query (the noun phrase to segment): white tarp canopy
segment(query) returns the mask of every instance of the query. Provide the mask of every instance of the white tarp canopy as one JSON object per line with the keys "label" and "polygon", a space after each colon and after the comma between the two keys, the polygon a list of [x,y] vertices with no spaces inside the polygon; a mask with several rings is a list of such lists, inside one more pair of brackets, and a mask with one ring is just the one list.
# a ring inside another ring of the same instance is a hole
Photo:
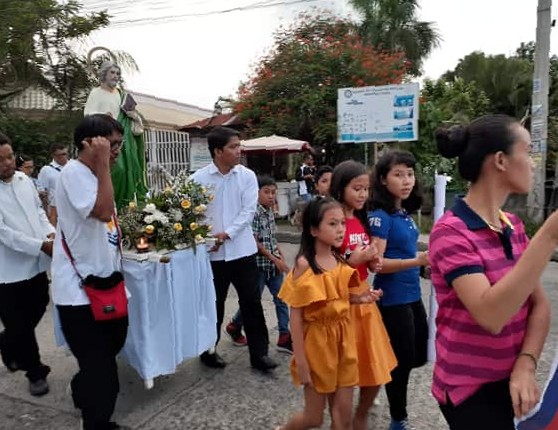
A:
{"label": "white tarp canopy", "polygon": [[275,135],[271,135],[247,140],[241,140],[241,151],[258,151],[265,152],[263,151],[280,152],[298,152],[308,150],[312,149],[311,148],[308,142]]}

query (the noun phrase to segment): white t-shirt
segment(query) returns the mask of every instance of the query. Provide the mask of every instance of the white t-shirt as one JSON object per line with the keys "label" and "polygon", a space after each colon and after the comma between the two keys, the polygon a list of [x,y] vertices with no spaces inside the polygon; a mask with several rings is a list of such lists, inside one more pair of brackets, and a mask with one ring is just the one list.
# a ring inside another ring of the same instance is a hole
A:
{"label": "white t-shirt", "polygon": [[56,190],[56,198],[58,214],[57,232],[54,247],[52,267],[52,280],[53,302],[58,305],[82,305],[89,304],[89,300],[80,285],[80,280],[78,276],[62,246],[61,239],[63,230],[69,249],[73,256],[78,271],[83,278],[92,275],[106,277],[116,270],[121,270],[117,228],[113,220],[107,223],[90,216],[97,198],[98,184],[97,178],[90,169],[78,160],[70,160],[60,175]]}
{"label": "white t-shirt", "polygon": [[48,200],[49,206],[56,206],[54,202],[55,195],[55,191],[58,178],[64,166],[61,165],[52,160],[49,164],[42,167],[39,173],[37,180],[38,185],[38,189],[47,191],[48,195]]}

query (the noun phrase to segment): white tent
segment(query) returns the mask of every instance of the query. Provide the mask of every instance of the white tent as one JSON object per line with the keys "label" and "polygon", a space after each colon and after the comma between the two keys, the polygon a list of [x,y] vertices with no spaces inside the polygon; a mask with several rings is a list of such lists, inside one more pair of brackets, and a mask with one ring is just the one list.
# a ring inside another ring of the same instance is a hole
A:
{"label": "white tent", "polygon": [[290,139],[289,138],[275,135],[271,135],[247,140],[241,140],[241,150],[246,152],[257,151],[263,152],[268,151],[275,153],[276,152],[298,152],[312,149],[307,141],[305,141]]}

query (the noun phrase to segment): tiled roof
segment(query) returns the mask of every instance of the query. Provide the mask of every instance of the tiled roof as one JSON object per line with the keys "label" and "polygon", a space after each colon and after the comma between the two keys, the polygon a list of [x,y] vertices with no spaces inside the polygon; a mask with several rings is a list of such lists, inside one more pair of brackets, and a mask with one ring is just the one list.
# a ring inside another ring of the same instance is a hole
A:
{"label": "tiled roof", "polygon": [[7,103],[7,107],[11,109],[40,110],[53,110],[56,106],[56,99],[52,97],[43,90],[36,87],[30,87],[13,96]]}
{"label": "tiled roof", "polygon": [[203,129],[209,127],[225,126],[238,125],[242,124],[242,122],[235,113],[226,113],[199,120],[181,127],[178,129],[185,131],[193,129]]}

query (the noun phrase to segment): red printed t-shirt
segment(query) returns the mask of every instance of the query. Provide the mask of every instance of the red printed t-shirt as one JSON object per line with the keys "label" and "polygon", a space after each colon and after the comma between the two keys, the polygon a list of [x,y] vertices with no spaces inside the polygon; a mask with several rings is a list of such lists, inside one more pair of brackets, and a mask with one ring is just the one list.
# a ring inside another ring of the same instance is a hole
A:
{"label": "red printed t-shirt", "polygon": [[[354,217],[346,219],[346,230],[343,243],[340,249],[341,255],[346,254],[347,250],[352,251],[358,247],[370,244],[370,238],[358,218]],[[360,280],[366,280],[368,277],[368,271],[367,264],[365,263],[354,268],[358,271]]]}
{"label": "red printed t-shirt", "polygon": [[434,370],[432,393],[439,403],[446,404],[448,395],[454,405],[458,405],[472,395],[484,384],[509,378],[516,359],[524,340],[531,303],[528,299],[498,335],[489,333],[476,322],[460,300],[452,286],[453,281],[463,275],[478,273],[484,273],[492,286],[512,269],[529,243],[522,222],[514,215],[501,213],[501,220],[508,225],[499,233],[495,231],[460,198],[452,210],[447,212],[436,224],[430,235],[429,254],[432,269],[431,278],[439,307],[436,319],[436,361]]}

